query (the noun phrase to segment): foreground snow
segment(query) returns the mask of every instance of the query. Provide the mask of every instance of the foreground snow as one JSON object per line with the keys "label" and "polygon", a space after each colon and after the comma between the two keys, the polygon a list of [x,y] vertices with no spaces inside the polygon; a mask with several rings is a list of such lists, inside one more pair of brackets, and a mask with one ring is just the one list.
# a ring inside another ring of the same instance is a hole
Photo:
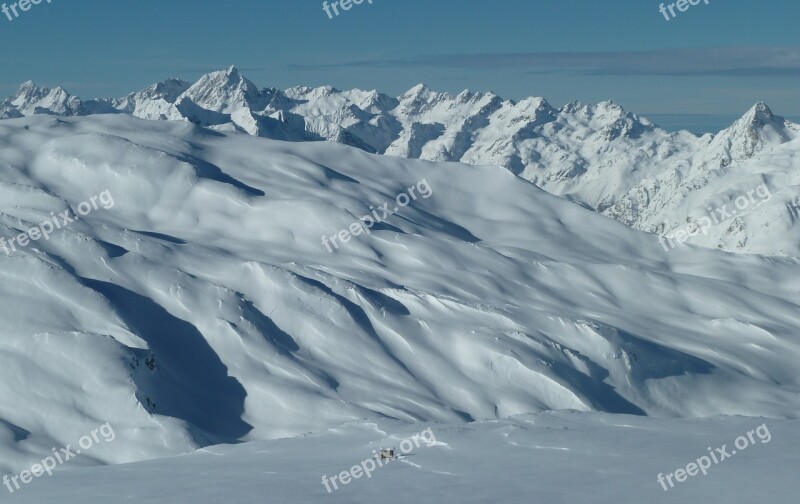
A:
{"label": "foreground snow", "polygon": [[[69,504],[106,504],[110,502],[189,503],[193,504],[310,503],[486,503],[543,502],[557,504],[584,502],[602,504],[759,502],[765,504],[792,503],[796,497],[796,469],[800,461],[800,429],[797,421],[739,417],[720,417],[697,420],[678,420],[592,413],[558,412],[461,425],[412,425],[386,420],[370,423],[352,422],[325,432],[296,438],[206,448],[189,455],[118,466],[61,471],[50,477],[40,478],[2,501],[16,504],[54,502]],[[375,469],[369,478],[362,474],[328,493],[321,479],[346,471],[368,458],[381,446],[393,446],[430,426],[436,441],[431,447],[423,443],[402,458]],[[680,483],[665,491],[657,475],[671,473],[723,446],[731,456]],[[755,443],[732,455],[736,439],[765,424],[770,437],[755,438]]]}

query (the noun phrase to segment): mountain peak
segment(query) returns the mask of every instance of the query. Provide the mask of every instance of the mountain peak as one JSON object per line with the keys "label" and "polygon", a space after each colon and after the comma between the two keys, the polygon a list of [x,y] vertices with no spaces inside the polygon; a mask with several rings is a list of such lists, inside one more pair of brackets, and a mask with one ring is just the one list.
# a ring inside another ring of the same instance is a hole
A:
{"label": "mountain peak", "polygon": [[160,98],[172,103],[176,101],[177,97],[188,89],[192,84],[177,78],[170,78],[152,85],[145,89],[134,94],[133,96],[139,99],[156,99]]}
{"label": "mountain peak", "polygon": [[775,116],[767,104],[763,102],[758,102],[745,113],[742,119],[746,119],[749,123],[762,125],[772,121]]}
{"label": "mountain peak", "polygon": [[774,115],[770,108],[763,102],[758,102],[728,128],[720,132],[714,139],[722,155],[722,164],[726,166],[736,160],[748,159],[768,147],[782,144],[795,138],[800,132],[795,125],[780,116]]}
{"label": "mountain peak", "polygon": [[[44,114],[63,115],[68,116],[77,115],[81,112],[82,106],[80,99],[71,95],[61,87],[49,88],[36,85],[32,80],[25,82],[20,86],[16,95],[8,98],[5,103],[13,107],[23,115]],[[10,116],[17,116],[13,112]],[[2,115],[9,115],[7,112]]]}
{"label": "mountain peak", "polygon": [[431,92],[430,88],[424,83],[419,83],[401,95],[401,96],[406,97],[410,97],[417,96]]}
{"label": "mountain peak", "polygon": [[189,98],[197,105],[214,112],[229,113],[242,108],[263,108],[260,98],[260,94],[255,84],[250,81],[240,74],[237,67],[233,65],[225,70],[220,70],[203,75],[199,80],[185,91],[182,96]]}
{"label": "mountain peak", "polygon": [[210,85],[220,87],[235,87],[242,86],[255,88],[255,85],[243,76],[234,64],[226,69],[210,72],[202,76],[193,87],[198,85],[205,86]]}
{"label": "mountain peak", "polygon": [[766,128],[783,129],[785,122],[784,118],[774,114],[767,104],[763,102],[757,102],[738,120],[728,129],[735,130],[760,131]]}
{"label": "mountain peak", "polygon": [[607,110],[620,112],[624,113],[624,110],[622,106],[609,99],[610,100],[605,100],[598,103],[597,106],[598,109],[603,109]]}
{"label": "mountain peak", "polygon": [[22,94],[30,91],[35,89],[39,89],[39,87],[35,82],[31,80],[26,80],[28,81],[23,82],[18,89],[18,94]]}

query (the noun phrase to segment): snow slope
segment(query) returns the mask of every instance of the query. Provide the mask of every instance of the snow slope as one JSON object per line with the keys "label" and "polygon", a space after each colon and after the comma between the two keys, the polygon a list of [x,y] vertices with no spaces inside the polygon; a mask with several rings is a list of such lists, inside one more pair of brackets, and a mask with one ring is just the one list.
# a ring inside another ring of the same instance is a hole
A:
{"label": "snow slope", "polygon": [[327,140],[382,154],[428,160],[500,165],[554,194],[570,199],[633,227],[670,236],[702,214],[764,181],[779,196],[764,206],[752,206],[742,218],[687,240],[691,243],[731,251],[800,257],[800,235],[797,231],[798,167],[796,157],[799,126],[773,114],[765,104],[758,103],[737,122],[717,135],[696,136],[685,131],[670,133],[610,101],[595,104],[569,103],[556,109],[543,98],[530,98],[515,102],[490,93],[463,92],[457,95],[436,92],[421,84],[395,98],[375,91],[353,90],[341,91],[331,87],[296,87],[283,91],[273,88],[260,89],[233,67],[204,75],[194,84],[172,78],[122,98],[83,101],[59,87],[50,90],[26,81],[15,95],[0,103],[0,119],[42,114],[62,116],[120,113],[153,120],[183,120],[215,129],[242,131],[254,136],[293,141]]}
{"label": "snow slope", "polygon": [[[591,413],[556,412],[462,425],[409,425],[393,421],[345,424],[323,433],[296,438],[206,448],[185,456],[112,467],[69,469],[35,481],[3,500],[15,504],[58,502],[69,504],[105,504],[109,502],[169,504],[321,503],[480,503],[543,502],[555,504],[584,503],[610,504],[758,502],[768,504],[792,502],[796,494],[795,473],[800,457],[799,422],[728,416],[701,420],[680,420]],[[381,446],[394,446],[430,427],[435,443],[430,447],[423,441],[403,458],[376,468],[368,478],[364,473],[335,489],[329,478],[365,461]],[[693,476],[667,490],[657,480],[708,455],[708,447],[722,448],[731,456]],[[734,448],[735,439],[764,425],[768,436],[759,437],[742,452]],[[327,475],[329,494],[321,481]]]}
{"label": "snow slope", "polygon": [[[118,437],[69,464],[121,463],[183,453],[208,444],[268,439],[324,430],[346,422],[382,420],[459,423],[557,408],[664,417],[703,417],[721,414],[795,418],[800,410],[799,265],[795,259],[742,256],[682,245],[666,253],[654,237],[551,195],[500,167],[428,162],[372,154],[336,144],[282,142],[175,121],[148,121],[124,115],[57,117],[38,115],[0,122],[0,234],[7,242],[24,230],[107,190],[115,206],[94,211],[51,235],[0,259],[0,470],[7,474],[28,467],[55,446],[64,446],[109,421]],[[424,179],[433,191],[330,254],[320,242]]]}

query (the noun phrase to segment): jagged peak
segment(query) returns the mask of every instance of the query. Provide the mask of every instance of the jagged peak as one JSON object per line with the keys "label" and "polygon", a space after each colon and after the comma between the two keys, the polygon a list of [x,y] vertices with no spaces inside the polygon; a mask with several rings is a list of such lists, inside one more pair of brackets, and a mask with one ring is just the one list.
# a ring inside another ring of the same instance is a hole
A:
{"label": "jagged peak", "polygon": [[566,104],[557,111],[562,114],[577,114],[589,119],[605,115],[610,115],[609,119],[617,120],[620,119],[628,119],[648,125],[652,123],[648,120],[637,115],[626,111],[622,106],[612,100],[605,100],[595,104],[578,101],[573,101]]}
{"label": "jagged peak", "polygon": [[750,108],[742,117],[742,119],[751,124],[762,124],[773,121],[778,116],[775,116],[767,104],[763,102],[758,102]]}
{"label": "jagged peak", "polygon": [[512,106],[518,110],[527,110],[537,112],[545,112],[553,114],[557,112],[556,108],[552,107],[550,103],[543,97],[528,97],[516,102],[507,102]]}
{"label": "jagged peak", "polygon": [[400,96],[399,99],[408,98],[414,98],[420,96],[424,94],[428,94],[432,93],[431,89],[427,85],[423,83],[419,83],[411,88]]}
{"label": "jagged peak", "polygon": [[796,126],[779,116],[773,114],[770,108],[763,102],[758,102],[747,111],[743,116],[713,138],[713,142],[718,146],[726,165],[736,160],[749,159],[759,152],[770,146],[778,145],[793,139],[800,133]]}
{"label": "jagged peak", "polygon": [[618,112],[622,114],[626,114],[624,108],[620,105],[609,99],[600,102],[595,106],[599,110],[604,110]]}
{"label": "jagged peak", "polygon": [[256,85],[241,74],[238,70],[236,66],[232,66],[227,69],[213,72],[204,75],[186,91],[191,94],[198,92],[205,94],[211,93],[212,94],[241,92],[246,96],[254,97],[258,95],[259,91]]}
{"label": "jagged peak", "polygon": [[467,103],[473,103],[482,102],[495,103],[503,101],[501,97],[496,94],[492,91],[484,92],[473,92],[467,89],[465,89],[455,97],[455,101],[466,104]]}
{"label": "jagged peak", "polygon": [[459,93],[459,94],[455,97],[461,101],[465,101],[468,100],[474,96],[475,96],[475,93],[472,93],[469,89],[465,89]]}
{"label": "jagged peak", "polygon": [[37,85],[31,79],[21,84],[16,94],[9,99],[18,100],[22,99],[26,100],[33,99],[39,99],[48,96],[59,97],[66,100],[75,98],[70,93],[60,86],[52,88]]}
{"label": "jagged peak", "polygon": [[731,134],[743,131],[760,132],[769,126],[778,130],[782,130],[786,122],[783,117],[775,115],[767,104],[763,102],[757,102],[735,122],[728,128],[721,133],[727,132]]}
{"label": "jagged peak", "polygon": [[18,94],[23,94],[21,93],[27,92],[34,89],[44,89],[46,88],[42,88],[36,84],[33,80],[27,80],[20,85],[18,89]]}
{"label": "jagged peak", "polygon": [[161,98],[173,103],[179,95],[191,87],[191,83],[177,78],[169,78],[152,85],[143,90],[133,94],[134,97],[141,98]]}
{"label": "jagged peak", "polygon": [[52,88],[37,85],[33,80],[29,80],[22,83],[18,89],[15,97],[29,96],[33,95],[40,96],[51,94],[71,96],[70,93],[60,86]]}
{"label": "jagged peak", "polygon": [[585,109],[586,105],[580,101],[574,100],[562,106],[559,110],[559,112],[564,113],[574,113]]}
{"label": "jagged peak", "polygon": [[228,87],[244,87],[253,89],[257,89],[255,85],[241,74],[236,66],[234,65],[226,69],[214,71],[203,75],[192,87],[199,86],[204,86],[209,84],[218,85],[224,85]]}

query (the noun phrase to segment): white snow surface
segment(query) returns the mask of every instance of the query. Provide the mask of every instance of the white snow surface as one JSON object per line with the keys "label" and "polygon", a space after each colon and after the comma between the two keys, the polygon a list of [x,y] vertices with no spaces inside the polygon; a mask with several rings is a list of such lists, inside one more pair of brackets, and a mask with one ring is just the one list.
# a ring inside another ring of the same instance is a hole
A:
{"label": "white snow surface", "polygon": [[[99,468],[67,468],[29,484],[3,500],[14,504],[57,502],[66,504],[149,503],[157,504],[194,503],[200,504],[305,503],[366,504],[375,502],[440,504],[447,503],[491,504],[521,502],[616,504],[752,503],[783,504],[796,500],[796,470],[800,457],[800,438],[797,421],[739,417],[720,417],[698,420],[681,420],[576,412],[552,412],[463,425],[433,424],[409,425],[394,421],[348,423],[321,433],[296,438],[207,447],[187,456]],[[346,485],[329,480],[372,457],[375,450],[397,445],[429,428],[422,436],[436,441],[429,446],[424,440],[406,445],[411,451],[371,472],[369,477],[357,470]],[[709,448],[718,457],[720,448],[730,456],[714,464],[710,456],[705,476],[699,472],[679,482],[672,473],[709,455]],[[743,451],[735,449],[736,440],[743,436],[748,445]],[[330,494],[321,481],[326,475]],[[657,481],[660,473],[668,490]],[[668,473],[674,486],[669,488]]]}
{"label": "white snow surface", "polygon": [[241,131],[256,136],[293,141],[326,140],[345,144],[370,152],[427,160],[503,166],[549,192],[570,199],[638,229],[671,235],[721,205],[729,203],[765,182],[770,190],[769,201],[749,207],[698,235],[688,238],[689,243],[737,252],[800,257],[800,195],[799,126],[776,115],[763,103],[756,103],[739,121],[716,135],[696,136],[686,131],[671,133],[609,101],[593,104],[574,102],[556,108],[539,96],[513,102],[490,93],[464,91],[455,96],[434,91],[421,84],[395,98],[374,90],[296,87],[284,91],[258,87],[233,67],[202,76],[195,84],[172,78],[122,98],[83,101],[59,87],[50,90],[26,81],[15,95],[0,103],[0,119],[42,114],[62,116],[121,113],[152,120],[184,120],[216,129]]}
{"label": "white snow surface", "polygon": [[[7,242],[19,233],[106,190],[113,195],[115,206],[97,209],[51,235],[0,259],[0,473],[16,473],[108,421],[117,437],[69,462],[70,471],[85,465],[124,463],[185,453],[213,444],[272,439],[379,421],[458,424],[547,410],[565,409],[670,418],[734,415],[796,418],[800,409],[799,327],[800,269],[797,259],[739,255],[681,244],[667,253],[655,237],[554,196],[501,167],[423,161],[376,155],[342,145],[275,141],[235,132],[214,131],[181,121],[149,121],[124,115],[61,117],[39,115],[0,122],[0,234]],[[320,242],[424,179],[432,191],[330,254]],[[160,466],[137,466],[150,475]]]}

